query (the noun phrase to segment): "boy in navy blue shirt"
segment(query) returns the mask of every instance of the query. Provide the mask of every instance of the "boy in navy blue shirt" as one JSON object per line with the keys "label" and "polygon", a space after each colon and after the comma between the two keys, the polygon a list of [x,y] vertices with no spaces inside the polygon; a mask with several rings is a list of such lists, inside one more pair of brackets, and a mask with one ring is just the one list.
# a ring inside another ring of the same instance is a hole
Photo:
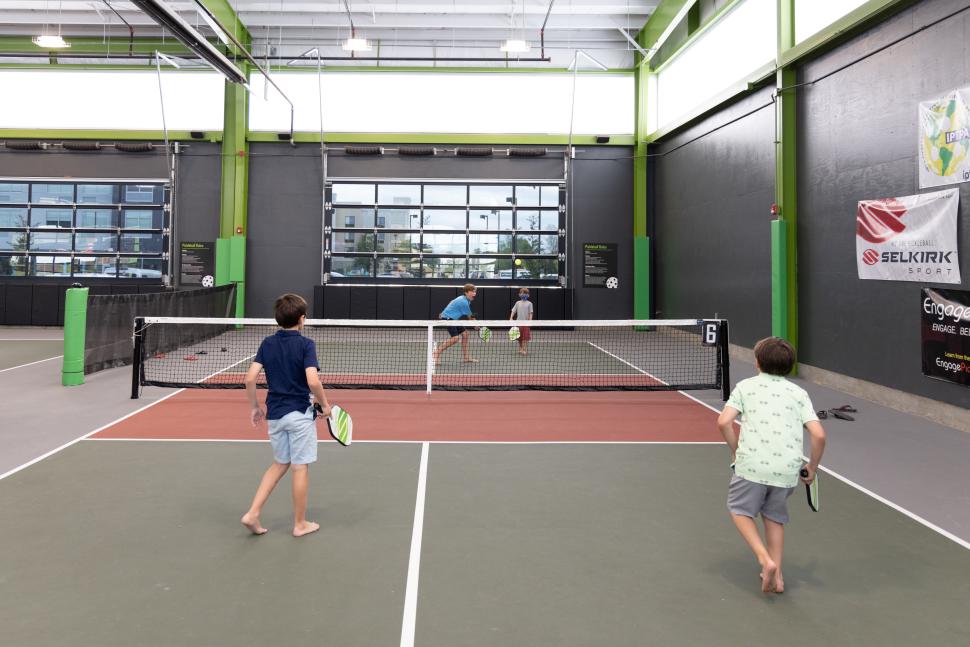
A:
{"label": "boy in navy blue shirt", "polygon": [[[274,463],[264,474],[250,508],[240,521],[254,534],[261,535],[268,531],[258,522],[261,509],[277,484],[292,465],[292,494],[294,510],[293,536],[299,537],[319,530],[319,524],[306,520],[308,481],[308,465],[317,460],[317,436],[310,393],[323,408],[322,415],[329,416],[330,407],[318,376],[318,365],[314,342],[300,334],[306,320],[307,302],[296,294],[284,294],[275,301],[275,319],[282,329],[263,340],[247,373],[245,383],[251,409],[251,422],[255,428],[264,418],[268,421],[269,436],[274,456]],[[257,399],[257,377],[264,368],[268,385],[267,412],[260,408]]]}

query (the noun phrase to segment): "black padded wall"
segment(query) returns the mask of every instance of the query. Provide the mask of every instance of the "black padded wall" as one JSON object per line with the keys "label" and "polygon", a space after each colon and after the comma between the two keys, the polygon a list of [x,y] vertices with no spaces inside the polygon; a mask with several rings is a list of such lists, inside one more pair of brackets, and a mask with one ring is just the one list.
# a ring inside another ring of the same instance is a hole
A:
{"label": "black padded wall", "polygon": [[[918,194],[917,103],[937,97],[957,88],[970,86],[970,62],[964,46],[970,39],[970,11],[965,11],[864,60],[852,62],[880,47],[966,6],[965,0],[924,0],[799,69],[801,82],[809,82],[845,65],[850,66],[799,91],[799,204],[798,225],[800,361],[815,366],[970,409],[970,389],[922,376],[920,356],[920,290],[930,283],[860,280],[856,272],[855,215],[858,200]],[[961,204],[958,229],[962,285],[936,286],[970,290],[970,227],[967,219],[970,183],[959,184]]]}
{"label": "black padded wall", "polygon": [[731,342],[749,347],[771,332],[770,233],[770,207],[774,200],[774,116],[770,88],[764,88],[653,146],[648,166],[652,168],[648,190],[648,230],[652,240],[653,289],[652,296],[656,317],[668,319],[718,317],[730,319]]}
{"label": "black padded wall", "polygon": [[[325,293],[315,290],[321,280],[322,233],[320,152],[318,146],[263,143],[251,146],[247,252],[246,316],[270,317],[272,302],[279,294],[290,290],[314,299]],[[632,316],[632,216],[633,172],[631,147],[591,147],[580,150],[573,168],[574,213],[571,242],[570,287],[582,285],[582,242],[616,242],[620,250],[620,290],[578,289],[575,298],[568,290],[569,307],[576,317],[601,318],[627,318]],[[336,151],[328,159],[328,177],[495,179],[499,180],[562,179],[564,161],[562,153],[552,153],[542,158],[510,158],[500,155],[482,158],[424,157],[401,157],[392,152],[384,156],[348,156]],[[365,296],[357,302],[357,312],[374,310],[376,316],[398,310],[397,297],[384,297],[385,290],[405,290],[401,300],[405,318],[423,319],[435,316],[444,305],[435,289],[422,291],[419,304],[412,304],[406,287],[379,288],[375,308]],[[313,312],[324,312],[328,318],[337,312],[353,313],[353,303],[330,305],[330,290],[328,286],[322,309],[311,303]],[[478,295],[484,305],[490,288],[485,288]],[[549,308],[550,312],[564,312],[558,302]]]}

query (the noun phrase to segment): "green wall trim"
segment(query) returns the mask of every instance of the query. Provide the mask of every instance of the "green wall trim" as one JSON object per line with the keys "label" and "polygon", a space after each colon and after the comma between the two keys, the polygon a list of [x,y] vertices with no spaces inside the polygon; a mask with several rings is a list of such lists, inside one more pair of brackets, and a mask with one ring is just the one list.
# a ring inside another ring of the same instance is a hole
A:
{"label": "green wall trim", "polygon": [[789,262],[787,251],[788,247],[787,224],[784,220],[777,219],[770,222],[771,245],[771,329],[772,335],[788,339],[790,313],[788,309],[788,288],[787,277]]}
{"label": "green wall trim", "polygon": [[[356,66],[336,65],[325,62],[324,72],[351,73],[367,72],[390,73],[471,74],[487,74],[491,73],[514,74],[554,74],[573,75],[572,69],[560,68],[523,67],[519,68],[493,67],[463,67],[373,66]],[[316,63],[308,59],[303,66],[272,65],[270,69],[276,72],[292,72],[317,74]],[[630,75],[635,72],[635,68],[612,68],[608,70],[578,70],[579,75]]]}
{"label": "green wall trim", "polygon": [[[164,131],[130,131],[53,129],[47,130],[0,129],[0,139],[60,140],[141,140],[164,141]],[[192,138],[189,131],[169,131],[169,139],[175,141],[204,141],[217,142],[222,140],[223,135],[221,131],[206,131],[204,140],[196,140]]]}
{"label": "green wall trim", "polygon": [[815,52],[823,50],[837,39],[854,35],[868,28],[878,21],[886,18],[895,11],[916,3],[919,0],[870,0],[810,37],[795,45],[793,33],[791,47],[784,48],[780,54],[777,63],[779,67],[787,66]]}
{"label": "green wall trim", "polygon": [[652,314],[650,298],[650,238],[643,236],[635,236],[634,241],[634,311],[633,315],[635,319],[650,319]]}
{"label": "green wall trim", "polygon": [[[569,141],[568,135],[518,134],[479,134],[457,133],[453,134],[409,133],[325,133],[326,143],[346,143],[447,144],[536,145],[567,145]],[[611,135],[609,144],[596,144],[594,135],[574,135],[572,139],[574,145],[591,146],[632,146],[635,142],[633,135]],[[249,142],[280,142],[276,133],[258,132],[250,132],[247,138]],[[318,132],[296,132],[293,140],[300,143],[319,143],[320,137]]]}
{"label": "green wall trim", "polygon": [[86,317],[88,293],[89,288],[69,288],[66,292],[64,318],[64,340],[62,364],[62,385],[67,386],[80,385],[84,383],[84,366],[86,331]]}
{"label": "green wall trim", "polygon": [[246,258],[246,237],[237,235],[229,238],[229,281],[234,282],[241,282],[245,281]]}

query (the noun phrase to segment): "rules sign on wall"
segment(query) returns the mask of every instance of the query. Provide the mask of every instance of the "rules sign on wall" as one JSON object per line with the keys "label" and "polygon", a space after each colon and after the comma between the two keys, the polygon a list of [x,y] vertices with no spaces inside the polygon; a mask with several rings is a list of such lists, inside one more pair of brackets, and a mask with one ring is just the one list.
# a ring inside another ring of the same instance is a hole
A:
{"label": "rules sign on wall", "polygon": [[214,286],[215,263],[214,244],[210,241],[205,242],[181,242],[180,247],[180,271],[181,285],[192,286],[210,287]]}
{"label": "rules sign on wall", "polygon": [[584,272],[583,287],[609,288],[614,289],[618,287],[617,268],[617,243],[583,243],[583,254]]}
{"label": "rules sign on wall", "polygon": [[970,292],[953,290],[923,289],[921,293],[921,305],[922,373],[928,376],[970,386]]}

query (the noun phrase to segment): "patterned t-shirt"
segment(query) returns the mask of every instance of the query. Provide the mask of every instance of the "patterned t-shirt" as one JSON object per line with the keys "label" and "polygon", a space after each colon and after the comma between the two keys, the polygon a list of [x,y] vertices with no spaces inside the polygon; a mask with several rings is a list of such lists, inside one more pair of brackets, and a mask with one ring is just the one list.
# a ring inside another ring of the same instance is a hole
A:
{"label": "patterned t-shirt", "polygon": [[737,383],[726,405],[740,412],[741,430],[736,458],[735,474],[749,481],[779,487],[795,487],[798,482],[798,473],[803,464],[802,453],[803,427],[806,423],[818,419],[808,395],[804,390],[783,377],[761,373]]}

